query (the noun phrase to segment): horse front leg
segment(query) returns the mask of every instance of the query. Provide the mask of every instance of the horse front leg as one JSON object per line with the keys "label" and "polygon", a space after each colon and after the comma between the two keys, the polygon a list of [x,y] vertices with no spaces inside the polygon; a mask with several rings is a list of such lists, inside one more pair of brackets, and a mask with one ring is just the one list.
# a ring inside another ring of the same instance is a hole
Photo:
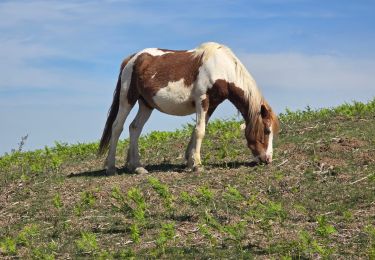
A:
{"label": "horse front leg", "polygon": [[[202,101],[206,98],[206,95],[202,95],[196,103],[196,124],[193,135],[191,140],[191,144],[189,142],[189,146],[191,145],[191,147],[187,162],[187,167],[195,171],[198,171],[201,166],[202,166],[200,153],[202,141],[204,137],[205,133],[206,120],[207,112],[202,105]],[[189,151],[189,147],[188,148]]]}
{"label": "horse front leg", "polygon": [[146,123],[150,116],[153,110],[145,105],[143,101],[139,100],[139,109],[135,118],[129,126],[130,141],[130,145],[128,151],[126,167],[132,172],[140,174],[143,173],[148,173],[148,171],[141,166],[140,160],[138,144],[139,137],[143,128],[144,124]]}
{"label": "horse front leg", "polygon": [[[185,151],[185,160],[188,161],[193,148],[193,144],[195,144],[195,129],[193,129],[190,140]],[[222,101],[211,104],[210,102],[209,107],[206,115],[205,124],[207,127],[208,123],[208,122],[211,116],[216,109],[218,104],[221,103],[221,102]]]}

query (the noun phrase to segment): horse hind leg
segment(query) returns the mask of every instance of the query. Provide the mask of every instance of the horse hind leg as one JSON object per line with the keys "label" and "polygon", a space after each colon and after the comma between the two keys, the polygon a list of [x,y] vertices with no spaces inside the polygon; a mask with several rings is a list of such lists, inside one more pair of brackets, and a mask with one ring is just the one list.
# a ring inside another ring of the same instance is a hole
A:
{"label": "horse hind leg", "polygon": [[115,160],[117,145],[120,135],[122,132],[125,121],[127,117],[134,105],[129,103],[126,97],[122,98],[120,96],[120,101],[119,110],[115,120],[112,126],[112,130],[110,142],[109,146],[109,150],[106,162],[106,171],[107,175],[112,175],[116,173]]}
{"label": "horse hind leg", "polygon": [[130,141],[130,145],[128,151],[127,161],[126,166],[128,170],[135,173],[142,174],[148,173],[148,171],[141,166],[139,153],[138,144],[139,137],[142,131],[143,127],[149,118],[153,110],[153,109],[146,106],[142,100],[138,100],[139,105],[139,109],[135,118],[129,126]]}

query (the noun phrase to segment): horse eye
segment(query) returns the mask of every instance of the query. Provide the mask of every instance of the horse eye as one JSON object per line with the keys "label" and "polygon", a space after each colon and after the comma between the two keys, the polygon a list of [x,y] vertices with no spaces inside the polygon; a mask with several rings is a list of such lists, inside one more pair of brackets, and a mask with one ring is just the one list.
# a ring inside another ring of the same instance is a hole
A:
{"label": "horse eye", "polygon": [[270,134],[271,132],[270,128],[266,127],[264,131],[266,135],[267,134]]}

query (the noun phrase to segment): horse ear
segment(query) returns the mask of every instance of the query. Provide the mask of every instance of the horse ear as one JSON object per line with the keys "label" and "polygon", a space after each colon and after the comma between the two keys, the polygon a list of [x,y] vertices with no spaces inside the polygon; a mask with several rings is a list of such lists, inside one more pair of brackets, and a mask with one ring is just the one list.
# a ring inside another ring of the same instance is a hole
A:
{"label": "horse ear", "polygon": [[265,119],[270,117],[270,112],[264,104],[262,104],[261,107],[261,112],[260,110],[261,116],[264,120]]}

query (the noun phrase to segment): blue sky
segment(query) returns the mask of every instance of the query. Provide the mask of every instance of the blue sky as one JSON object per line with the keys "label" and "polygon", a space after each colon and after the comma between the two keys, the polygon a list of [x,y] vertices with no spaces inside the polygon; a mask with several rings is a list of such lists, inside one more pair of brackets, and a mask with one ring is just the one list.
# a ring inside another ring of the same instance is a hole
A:
{"label": "blue sky", "polygon": [[[77,1],[13,1],[0,1],[0,155],[16,147],[22,135],[30,134],[24,149],[42,148],[56,141],[73,143],[99,140],[111,101],[121,60],[130,54],[147,47],[157,47],[173,49],[191,49],[205,41],[215,41],[228,45],[243,62],[254,77],[266,98],[278,113],[286,108],[301,109],[307,106],[318,107],[333,106],[354,100],[367,101],[375,96],[375,1],[305,1],[301,0],[217,1],[178,1],[174,0],[158,1],[129,0]],[[145,133],[154,130],[172,130],[192,120],[195,116],[179,117],[168,116],[155,111],[145,128]],[[215,112],[214,117],[228,118],[237,112],[227,101]],[[127,126],[136,113],[136,107],[130,115],[122,137],[127,137]]]}

